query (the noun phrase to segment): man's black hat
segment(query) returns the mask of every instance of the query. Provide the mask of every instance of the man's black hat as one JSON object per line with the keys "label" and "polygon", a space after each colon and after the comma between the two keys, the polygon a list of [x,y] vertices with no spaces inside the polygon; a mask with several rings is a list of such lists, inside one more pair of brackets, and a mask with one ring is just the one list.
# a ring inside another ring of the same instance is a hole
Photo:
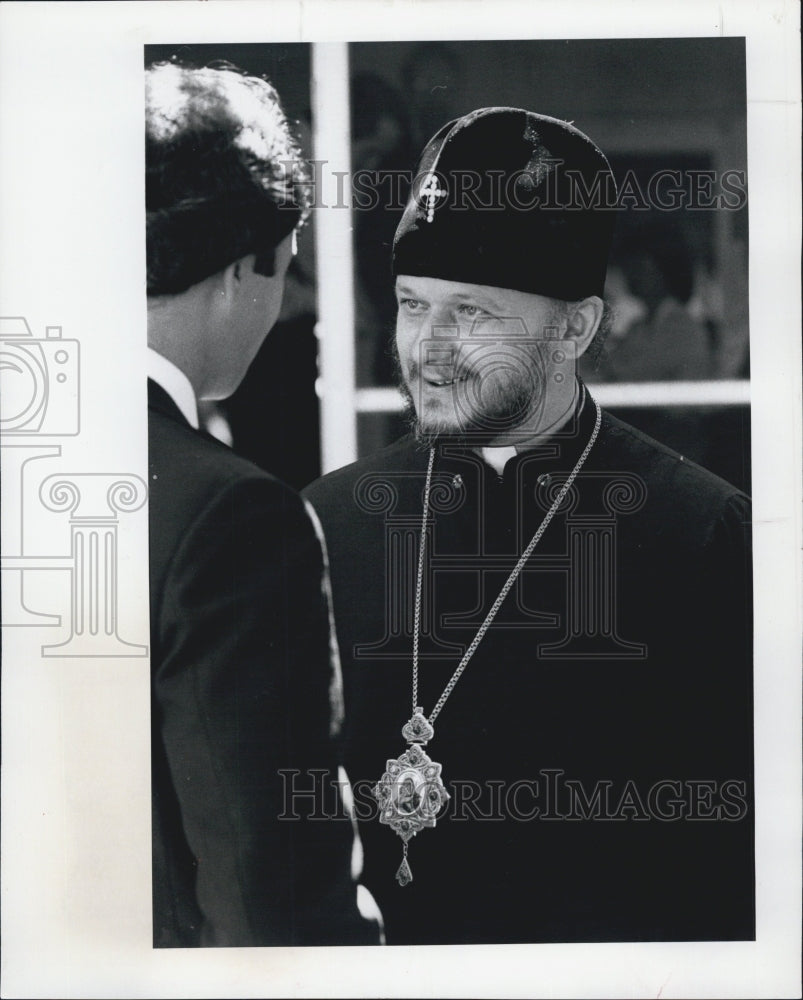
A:
{"label": "man's black hat", "polygon": [[589,138],[567,122],[515,108],[496,107],[479,109],[445,125],[430,141],[422,154],[413,187],[394,241],[393,272],[513,289],[570,301],[602,295],[615,216],[616,186],[607,158]]}

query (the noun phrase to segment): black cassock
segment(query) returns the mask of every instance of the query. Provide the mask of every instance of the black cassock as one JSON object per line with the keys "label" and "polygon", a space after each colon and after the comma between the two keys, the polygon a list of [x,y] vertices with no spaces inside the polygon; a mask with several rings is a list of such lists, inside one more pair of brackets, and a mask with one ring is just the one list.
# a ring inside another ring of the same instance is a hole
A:
{"label": "black cassock", "polygon": [[[599,436],[577,479],[442,710],[426,752],[441,768],[450,798],[435,828],[422,830],[409,843],[413,882],[403,888],[393,879],[402,857],[402,842],[389,826],[380,824],[371,790],[387,765],[407,748],[399,730],[411,716],[411,663],[414,598],[427,454],[411,437],[320,480],[305,491],[321,518],[327,540],[346,698],[346,764],[355,792],[365,857],[364,881],[383,910],[389,944],[641,940],[752,939],[754,931],[751,560],[749,500],[740,491],[604,412]],[[442,443],[435,453],[422,607],[419,703],[428,716],[500,589],[589,440],[596,413],[588,394],[580,413],[551,441],[508,462],[501,477],[473,451]]]}

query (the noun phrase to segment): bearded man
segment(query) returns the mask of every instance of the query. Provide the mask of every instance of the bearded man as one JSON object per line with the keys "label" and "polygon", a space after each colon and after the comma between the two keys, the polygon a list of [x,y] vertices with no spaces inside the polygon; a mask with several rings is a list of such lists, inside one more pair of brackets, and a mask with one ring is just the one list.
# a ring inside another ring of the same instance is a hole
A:
{"label": "bearded man", "polygon": [[615,182],[604,154],[573,125],[524,110],[486,107],[443,126],[426,147],[392,250],[398,308],[396,343],[403,385],[414,414],[414,431],[386,449],[324,477],[307,490],[327,534],[346,695],[346,754],[365,853],[365,881],[385,915],[388,943],[411,944],[561,941],[738,939],[754,937],[749,500],[733,487],[601,410],[573,370],[577,359],[596,346],[605,323],[603,292],[616,203]]}

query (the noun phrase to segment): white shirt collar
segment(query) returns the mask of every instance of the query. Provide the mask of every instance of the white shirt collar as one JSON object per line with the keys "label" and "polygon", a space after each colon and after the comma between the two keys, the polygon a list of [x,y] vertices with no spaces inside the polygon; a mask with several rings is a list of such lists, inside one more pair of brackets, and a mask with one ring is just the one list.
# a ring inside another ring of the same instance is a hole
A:
{"label": "white shirt collar", "polygon": [[506,447],[482,447],[481,453],[484,460],[489,465],[501,476],[508,461],[516,456],[517,452],[514,446]]}
{"label": "white shirt collar", "polygon": [[197,403],[194,391],[189,379],[176,365],[152,348],[148,346],[148,377],[159,385],[171,398],[191,426],[195,429],[199,429],[199,423]]}
{"label": "white shirt collar", "polygon": [[[513,458],[521,451],[525,451],[534,445],[530,444],[518,448],[514,446],[492,447],[483,447],[481,451],[482,459],[496,471],[498,476],[502,476],[507,462]],[[574,412],[581,412],[585,403],[586,393],[584,386],[579,396],[579,404],[578,399],[579,385],[575,383],[574,395],[572,405],[566,412],[565,417],[550,431],[548,436],[555,433],[568,422]]]}

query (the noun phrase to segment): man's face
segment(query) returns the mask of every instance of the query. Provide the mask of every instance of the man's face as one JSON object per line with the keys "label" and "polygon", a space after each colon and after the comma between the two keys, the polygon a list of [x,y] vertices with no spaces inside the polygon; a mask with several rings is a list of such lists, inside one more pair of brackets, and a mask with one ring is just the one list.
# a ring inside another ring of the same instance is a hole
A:
{"label": "man's face", "polygon": [[276,322],[281,308],[286,272],[293,255],[293,235],[285,238],[275,249],[274,274],[266,275],[254,271],[254,256],[249,256],[240,262],[225,322],[214,348],[216,355],[207,366],[208,370],[219,373],[215,393],[208,398],[225,398],[236,390],[265,339]]}
{"label": "man's face", "polygon": [[255,354],[276,322],[280,313],[287,270],[293,255],[293,235],[287,237],[275,248],[273,274],[267,276],[255,269],[253,260],[249,256],[240,270],[240,282],[237,320],[244,346],[248,345]]}
{"label": "man's face", "polygon": [[546,297],[511,290],[432,278],[399,275],[396,282],[397,306],[396,343],[403,386],[416,414],[416,429],[421,438],[456,437],[484,444],[514,444],[544,430],[557,399],[574,390],[573,344],[559,340],[562,317],[560,304]]}

